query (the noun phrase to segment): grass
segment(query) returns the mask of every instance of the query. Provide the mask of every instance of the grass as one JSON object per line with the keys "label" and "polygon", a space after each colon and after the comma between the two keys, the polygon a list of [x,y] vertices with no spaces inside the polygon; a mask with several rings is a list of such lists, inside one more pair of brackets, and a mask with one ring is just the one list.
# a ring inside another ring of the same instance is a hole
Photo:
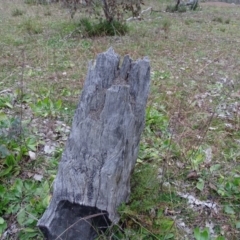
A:
{"label": "grass", "polygon": [[12,16],[16,16],[14,17],[19,16],[20,16],[24,14],[24,13],[25,12],[20,9],[17,8],[12,11]]}
{"label": "grass", "polygon": [[[129,202],[118,209],[122,220],[108,232],[110,236],[121,239],[240,239],[240,169],[239,165],[240,157],[240,77],[239,46],[240,32],[239,7],[224,8],[201,5],[198,11],[188,11],[181,13],[172,13],[164,12],[168,3],[163,1],[149,1],[146,6],[152,6],[155,11],[149,16],[150,20],[127,22],[129,31],[125,36],[84,37],[76,32],[81,14],[77,12],[73,21],[67,11],[59,5],[43,5],[28,1],[13,0],[15,1],[0,1],[0,9],[4,9],[0,16],[0,197],[0,235],[8,233],[8,239],[44,239],[35,224],[48,205],[51,197],[52,183],[56,175],[58,163],[68,135],[71,123],[87,71],[88,61],[111,46],[121,56],[128,54],[134,59],[148,55],[151,61],[151,90],[146,111],[146,125],[142,138],[137,162],[132,181],[132,191]],[[189,200],[185,195],[196,197],[194,207],[190,207]],[[217,206],[215,210],[205,206],[209,200]],[[108,239],[100,235],[98,239]]]}
{"label": "grass", "polygon": [[98,23],[92,23],[90,22],[92,21],[87,18],[82,18],[84,19],[81,19],[79,24],[80,30],[84,31],[83,32],[83,36],[92,37],[96,36],[100,37],[101,36],[106,36],[124,35],[127,33],[128,29],[126,24],[113,20],[110,24],[109,22],[105,20]]}

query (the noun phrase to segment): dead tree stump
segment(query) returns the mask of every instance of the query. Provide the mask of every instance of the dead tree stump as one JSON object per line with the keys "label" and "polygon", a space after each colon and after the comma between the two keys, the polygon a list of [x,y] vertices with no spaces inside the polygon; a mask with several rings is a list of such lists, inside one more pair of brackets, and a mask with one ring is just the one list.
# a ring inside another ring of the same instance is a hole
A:
{"label": "dead tree stump", "polygon": [[73,120],[71,132],[65,147],[54,184],[54,190],[51,202],[38,224],[47,239],[91,240],[95,238],[99,232],[105,229],[110,225],[118,222],[119,218],[116,210],[120,204],[128,201],[130,190],[130,177],[136,161],[139,147],[140,136],[144,127],[145,110],[150,84],[150,66],[148,58],[132,61],[128,55],[124,57],[121,67],[119,67],[120,58],[111,47],[109,50],[98,55],[95,62],[90,62],[87,76],[81,97]]}

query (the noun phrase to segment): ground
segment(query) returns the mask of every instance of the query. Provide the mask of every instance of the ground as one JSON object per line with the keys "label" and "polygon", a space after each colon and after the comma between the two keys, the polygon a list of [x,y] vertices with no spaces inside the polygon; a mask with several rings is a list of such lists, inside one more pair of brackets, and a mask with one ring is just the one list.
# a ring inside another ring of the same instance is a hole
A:
{"label": "ground", "polygon": [[129,202],[120,208],[121,221],[111,229],[109,235],[119,239],[225,239],[236,240],[240,239],[240,211],[239,207],[240,195],[240,59],[240,6],[214,2],[201,3],[198,10],[179,13],[164,12],[169,1],[148,1],[142,9],[152,7],[154,11],[144,16],[141,21],[128,22],[129,32],[124,36],[106,36],[89,38],[79,26],[79,18],[85,16],[89,17],[87,11],[79,12],[71,19],[68,9],[62,8],[60,4],[50,5],[29,4],[31,0],[13,0],[0,2],[0,130],[0,234],[3,239],[44,239],[36,226],[38,220],[48,205],[53,191],[52,186],[63,149],[71,127],[71,123],[87,73],[88,61],[95,59],[97,54],[107,50],[111,45],[120,56],[128,54],[135,60],[147,55],[151,63],[151,90],[146,111],[146,125],[141,141],[138,159],[132,181],[132,190]]}

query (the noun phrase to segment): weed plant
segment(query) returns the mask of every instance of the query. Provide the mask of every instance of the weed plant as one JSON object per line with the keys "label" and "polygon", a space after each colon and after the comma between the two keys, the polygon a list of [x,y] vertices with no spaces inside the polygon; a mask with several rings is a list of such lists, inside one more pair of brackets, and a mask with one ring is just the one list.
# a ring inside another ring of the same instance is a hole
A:
{"label": "weed plant", "polygon": [[166,10],[166,12],[171,12],[172,13],[177,11],[178,10],[176,6],[174,5],[167,5]]}
{"label": "weed plant", "polygon": [[213,18],[213,20],[214,22],[223,23],[223,18],[221,17],[217,17]]}
{"label": "weed plant", "polygon": [[182,5],[180,5],[177,10],[178,12],[182,13],[187,11],[187,7]]}
{"label": "weed plant", "polygon": [[20,16],[24,14],[24,11],[20,9],[17,8],[12,11],[12,16],[17,17],[15,16]]}
{"label": "weed plant", "polygon": [[178,7],[174,5],[168,5],[166,8],[166,12],[172,12],[170,13],[178,12],[182,13],[187,11],[187,7],[183,5],[178,6]]}
{"label": "weed plant", "polygon": [[33,19],[29,18],[30,19],[26,19],[20,26],[21,29],[31,35],[32,34],[39,34],[43,32],[43,30],[40,23]]}
{"label": "weed plant", "polygon": [[110,22],[106,20],[103,20],[97,23],[95,23],[90,20],[86,18],[82,18],[84,19],[81,19],[79,25],[82,32],[84,36],[90,37],[101,36],[106,36],[125,35],[128,31],[128,26],[124,23],[114,20]]}

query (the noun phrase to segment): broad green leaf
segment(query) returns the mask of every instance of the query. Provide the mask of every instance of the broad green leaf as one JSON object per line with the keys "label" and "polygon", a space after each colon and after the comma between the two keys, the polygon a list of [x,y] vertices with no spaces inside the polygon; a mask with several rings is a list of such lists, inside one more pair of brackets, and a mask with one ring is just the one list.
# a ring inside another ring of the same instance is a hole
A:
{"label": "broad green leaf", "polygon": [[10,102],[5,102],[5,106],[11,109],[13,108],[12,104],[8,103]]}
{"label": "broad green leaf", "polygon": [[203,179],[199,178],[197,185],[196,184],[197,190],[198,188],[201,192],[204,188],[205,183]]}
{"label": "broad green leaf", "polygon": [[201,236],[200,229],[199,228],[195,228],[194,231],[194,237],[197,239],[195,240],[199,240]]}
{"label": "broad green leaf", "polygon": [[195,228],[194,231],[194,236],[196,239],[197,240],[209,240],[210,238],[209,230],[206,228],[202,231],[201,232],[199,228]]}
{"label": "broad green leaf", "polygon": [[[233,184],[238,187],[239,185],[240,187],[240,177],[235,177],[233,181]],[[240,193],[240,188],[239,191]]]}
{"label": "broad green leaf", "polygon": [[217,190],[217,193],[221,196],[225,196],[225,190],[222,188],[221,188]]}
{"label": "broad green leaf", "polygon": [[165,236],[164,235],[164,239],[170,239],[174,238],[174,234],[170,233],[168,234]]}
{"label": "broad green leaf", "polygon": [[49,192],[50,188],[49,184],[46,180],[43,185],[43,191],[46,192],[44,193]]}
{"label": "broad green leaf", "polygon": [[226,239],[222,236],[218,236],[215,240],[224,240]]}
{"label": "broad green leaf", "polygon": [[5,194],[6,190],[4,186],[2,185],[0,185],[0,195],[2,198],[3,194]]}
{"label": "broad green leaf", "polygon": [[0,219],[0,225],[2,225],[5,221],[1,216]]}
{"label": "broad green leaf", "polygon": [[6,156],[8,157],[6,158],[4,163],[9,167],[12,166],[16,165],[16,161],[13,155],[8,155],[10,156]]}
{"label": "broad green leaf", "polygon": [[210,168],[210,172],[213,173],[211,172],[216,171],[220,169],[221,167],[221,165],[219,164],[214,164],[216,165],[212,165]]}
{"label": "broad green leaf", "polygon": [[23,226],[24,223],[26,219],[26,214],[24,210],[25,209],[21,209],[17,216],[17,220],[20,225]]}
{"label": "broad green leaf", "polygon": [[239,229],[240,229],[240,222],[237,222],[236,224],[236,228]]}
{"label": "broad green leaf", "polygon": [[59,99],[56,103],[56,108],[59,109],[62,107],[62,101]]}
{"label": "broad green leaf", "polygon": [[225,213],[231,214],[235,214],[234,210],[233,209],[233,208],[228,205],[227,204],[224,208]]}
{"label": "broad green leaf", "polygon": [[7,227],[7,223],[5,221],[1,224],[0,225],[0,238],[2,234]]}
{"label": "broad green leaf", "polygon": [[29,228],[24,228],[24,232],[33,233],[34,232],[35,234],[36,230],[37,229]]}
{"label": "broad green leaf", "polygon": [[198,165],[204,161],[204,158],[202,153],[198,153],[200,154],[197,154],[193,161],[196,165]]}
{"label": "broad green leaf", "polygon": [[11,207],[11,212],[12,214],[16,214],[20,209],[20,204],[19,203],[15,205],[11,205],[12,209]]}
{"label": "broad green leaf", "polygon": [[17,179],[15,182],[14,187],[19,193],[22,193],[23,191],[23,183],[21,179]]}
{"label": "broad green leaf", "polygon": [[33,224],[34,223],[36,223],[36,219],[35,219],[30,216],[28,218],[26,217],[24,224],[25,226],[29,226]]}
{"label": "broad green leaf", "polygon": [[0,111],[0,121],[3,121],[7,119],[7,115],[5,113]]}
{"label": "broad green leaf", "polygon": [[28,76],[32,76],[33,70],[30,68],[27,73]]}
{"label": "broad green leaf", "polygon": [[24,229],[20,232],[19,237],[20,240],[25,240],[34,239],[34,237],[35,237],[40,233],[36,231],[34,232],[25,232]]}
{"label": "broad green leaf", "polygon": [[209,232],[206,228],[201,234],[202,240],[209,240],[210,236]]}
{"label": "broad green leaf", "polygon": [[33,182],[25,181],[24,182],[24,187],[28,193],[29,192],[32,190],[32,189],[34,185]]}
{"label": "broad green leaf", "polygon": [[227,191],[231,191],[232,189],[232,183],[231,182],[227,182],[225,186],[225,187]]}
{"label": "broad green leaf", "polygon": [[7,175],[12,171],[13,167],[11,166],[1,171],[0,172],[0,177],[6,176]]}
{"label": "broad green leaf", "polygon": [[43,207],[47,208],[50,202],[51,198],[51,196],[49,195],[45,197],[42,201]]}
{"label": "broad green leaf", "polygon": [[10,154],[9,150],[7,149],[5,145],[0,145],[0,157],[3,158],[4,158]]}
{"label": "broad green leaf", "polygon": [[29,149],[33,151],[36,151],[37,142],[36,141],[34,138],[29,138],[26,140],[26,144]]}

